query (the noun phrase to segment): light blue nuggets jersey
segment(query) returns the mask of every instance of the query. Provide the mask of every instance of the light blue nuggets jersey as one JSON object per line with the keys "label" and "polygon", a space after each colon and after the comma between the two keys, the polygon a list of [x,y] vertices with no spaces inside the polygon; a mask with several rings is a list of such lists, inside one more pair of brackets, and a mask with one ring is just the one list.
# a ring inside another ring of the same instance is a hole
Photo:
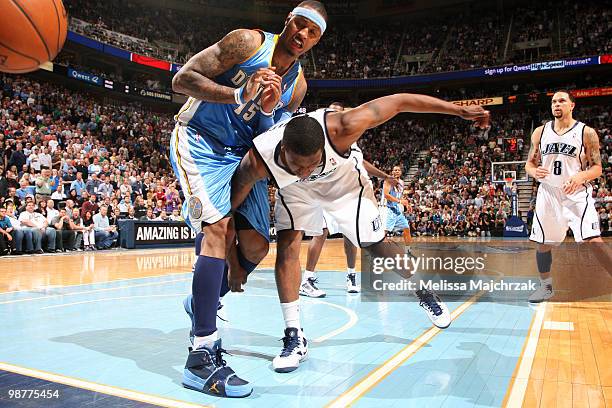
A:
{"label": "light blue nuggets jersey", "polygon": [[[394,197],[401,200],[403,198],[404,184],[400,179],[398,185],[390,188],[389,194]],[[399,202],[390,201],[386,200],[383,195],[383,205],[386,204],[386,206],[396,212],[400,212]]]}
{"label": "light blue nuggets jersey", "polygon": [[[259,103],[260,93],[252,100],[242,105],[232,104],[222,104],[203,101],[190,97],[175,117],[179,123],[195,129],[205,137],[212,137],[220,144],[227,147],[249,148],[253,146],[252,140],[261,115]],[[245,61],[234,66],[224,73],[215,78],[214,81],[222,85],[234,88],[240,87],[247,82],[248,78],[260,68],[270,67],[274,50],[278,40],[278,35],[262,32],[265,36],[265,40],[252,56]],[[286,107],[290,102],[301,71],[301,65],[297,62],[282,76],[282,92],[281,99],[277,108]]]}

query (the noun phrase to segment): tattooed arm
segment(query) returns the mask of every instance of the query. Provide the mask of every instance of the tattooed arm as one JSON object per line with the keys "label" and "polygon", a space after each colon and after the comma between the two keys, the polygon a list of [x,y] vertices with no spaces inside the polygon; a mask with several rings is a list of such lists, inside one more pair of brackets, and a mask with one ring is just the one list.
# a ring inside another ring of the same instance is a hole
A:
{"label": "tattooed arm", "polygon": [[[229,33],[218,42],[195,55],[177,72],[172,81],[172,87],[174,91],[205,101],[230,104],[235,103],[234,88],[217,84],[213,79],[235,65],[244,61],[250,57],[262,43],[263,39],[259,31],[245,29],[238,29]],[[273,74],[273,70],[265,68],[259,71],[259,76],[250,81],[258,85],[263,75]],[[251,86],[245,96],[245,100],[251,99],[258,86]]]}
{"label": "tattooed arm", "polygon": [[582,171],[576,174],[569,179],[564,186],[563,189],[566,194],[571,194],[578,190],[585,183],[598,178],[602,173],[602,166],[600,152],[599,138],[596,131],[589,127],[585,127],[584,132],[584,141],[585,153],[587,160],[589,166],[587,170]]}
{"label": "tattooed arm", "polygon": [[549,170],[544,167],[540,166],[540,153],[541,155],[540,147],[540,143],[543,132],[544,126],[540,126],[533,131],[531,138],[531,143],[526,164],[525,165],[525,169],[528,175],[538,180],[544,178],[550,174]]}

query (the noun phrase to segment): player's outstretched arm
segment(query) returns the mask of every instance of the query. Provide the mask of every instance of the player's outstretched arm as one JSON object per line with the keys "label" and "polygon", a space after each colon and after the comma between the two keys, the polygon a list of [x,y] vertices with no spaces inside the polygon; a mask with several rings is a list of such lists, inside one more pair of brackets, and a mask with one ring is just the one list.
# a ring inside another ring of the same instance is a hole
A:
{"label": "player's outstretched arm", "polygon": [[213,79],[233,66],[246,60],[255,52],[262,42],[262,36],[258,31],[246,29],[238,29],[229,33],[219,41],[190,58],[188,62],[177,72],[172,81],[172,87],[174,91],[205,101],[230,104],[235,103],[234,88],[217,84]]}
{"label": "player's outstretched arm", "polygon": [[598,134],[593,128],[585,127],[584,132],[584,140],[585,154],[589,165],[588,169],[577,173],[568,180],[563,187],[564,194],[572,194],[587,182],[594,180],[601,176],[602,172],[602,165],[600,153],[600,147]]}
{"label": "player's outstretched arm", "polygon": [[370,177],[375,177],[380,179],[383,180],[391,179],[391,176],[383,171],[379,169],[367,160],[363,160],[363,162],[364,168]]}
{"label": "player's outstretched arm", "polygon": [[231,197],[232,211],[236,210],[246,198],[257,181],[267,178],[269,174],[262,159],[254,149],[250,149],[242,160],[232,179]]}
{"label": "player's outstretched arm", "polygon": [[465,119],[475,121],[478,126],[483,127],[489,126],[489,112],[480,107],[464,107],[436,98],[425,95],[413,94],[395,94],[376,99],[361,105],[353,109],[330,114],[330,122],[328,122],[328,129],[339,148],[346,143],[351,144],[358,140],[361,135],[368,129],[375,127],[390,120],[399,113],[405,112],[422,113],[435,113],[459,116]]}
{"label": "player's outstretched arm", "polygon": [[525,166],[526,173],[533,178],[538,180],[547,177],[550,173],[548,169],[544,167],[540,166],[540,142],[544,127],[542,126],[537,127],[532,134],[531,139],[530,148]]}

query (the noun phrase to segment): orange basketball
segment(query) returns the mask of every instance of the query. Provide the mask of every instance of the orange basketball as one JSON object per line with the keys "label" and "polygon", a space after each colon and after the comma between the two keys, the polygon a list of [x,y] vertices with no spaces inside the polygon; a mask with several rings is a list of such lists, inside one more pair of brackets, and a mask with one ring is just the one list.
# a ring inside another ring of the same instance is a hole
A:
{"label": "orange basketball", "polygon": [[61,49],[66,37],[68,24],[66,11],[61,0],[0,0],[0,71],[11,73],[23,73],[36,70],[41,64],[54,59]]}

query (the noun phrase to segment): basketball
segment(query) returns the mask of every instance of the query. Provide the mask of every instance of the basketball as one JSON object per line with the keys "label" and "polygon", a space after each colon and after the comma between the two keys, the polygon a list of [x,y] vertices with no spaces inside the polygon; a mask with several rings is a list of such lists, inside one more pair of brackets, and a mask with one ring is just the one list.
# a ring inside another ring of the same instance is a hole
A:
{"label": "basketball", "polygon": [[24,73],[34,71],[42,64],[55,58],[62,48],[66,37],[68,24],[66,11],[61,0],[0,0],[0,62],[0,71],[10,73]]}

